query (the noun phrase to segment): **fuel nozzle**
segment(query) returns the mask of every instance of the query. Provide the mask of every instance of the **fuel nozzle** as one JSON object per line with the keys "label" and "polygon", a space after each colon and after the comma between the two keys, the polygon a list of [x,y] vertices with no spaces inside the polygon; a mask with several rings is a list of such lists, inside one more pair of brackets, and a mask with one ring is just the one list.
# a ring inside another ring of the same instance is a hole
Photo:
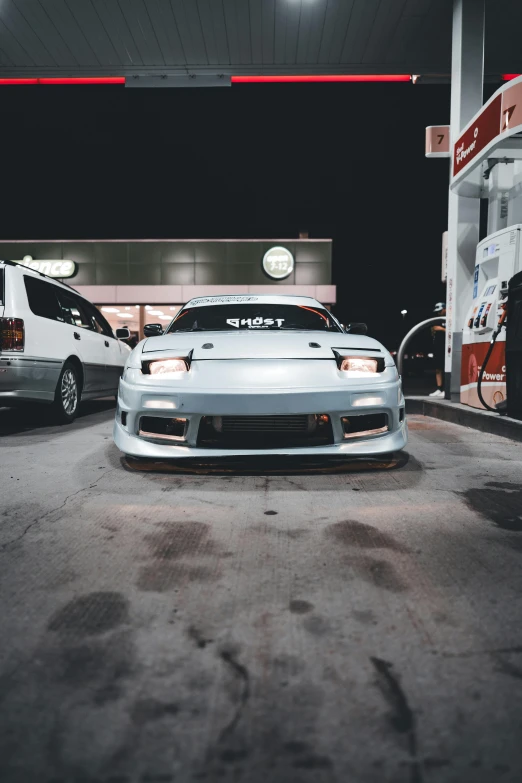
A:
{"label": "fuel nozzle", "polygon": [[494,342],[500,333],[502,329],[505,324],[507,318],[508,306],[507,301],[501,304],[502,311],[498,323],[497,328],[493,335],[492,341]]}

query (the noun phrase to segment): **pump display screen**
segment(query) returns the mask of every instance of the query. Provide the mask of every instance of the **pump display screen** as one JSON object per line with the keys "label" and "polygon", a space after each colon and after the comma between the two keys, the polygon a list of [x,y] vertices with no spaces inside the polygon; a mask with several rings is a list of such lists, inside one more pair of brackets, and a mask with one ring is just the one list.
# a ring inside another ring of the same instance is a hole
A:
{"label": "pump display screen", "polygon": [[483,249],[483,258],[485,258],[493,256],[497,253],[499,252],[500,248],[498,244],[497,245],[493,244],[488,246]]}
{"label": "pump display screen", "polygon": [[496,288],[496,285],[491,285],[493,286],[489,286],[484,293],[485,296],[488,296],[493,294]]}

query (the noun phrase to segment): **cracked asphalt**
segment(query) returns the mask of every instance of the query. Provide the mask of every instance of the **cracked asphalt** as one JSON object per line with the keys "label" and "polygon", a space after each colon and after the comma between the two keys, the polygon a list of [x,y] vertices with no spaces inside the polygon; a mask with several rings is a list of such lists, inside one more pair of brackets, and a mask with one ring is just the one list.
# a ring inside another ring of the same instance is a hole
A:
{"label": "cracked asphalt", "polygon": [[254,460],[228,465],[125,463],[111,441],[112,403],[100,401],[84,406],[81,417],[70,427],[51,426],[41,416],[0,409],[0,782],[5,783],[176,783],[204,781],[263,783],[518,783],[522,778],[522,450],[516,442],[426,418],[409,417],[411,440],[406,454],[390,462],[332,463]]}

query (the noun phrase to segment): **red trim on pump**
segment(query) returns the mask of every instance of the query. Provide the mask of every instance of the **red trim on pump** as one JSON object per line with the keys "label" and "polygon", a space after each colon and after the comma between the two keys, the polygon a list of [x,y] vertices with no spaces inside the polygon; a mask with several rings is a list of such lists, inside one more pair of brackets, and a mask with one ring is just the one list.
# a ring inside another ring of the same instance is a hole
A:
{"label": "red trim on pump", "polygon": [[502,78],[505,81],[509,81],[516,78],[522,74],[504,74],[503,73]]}
{"label": "red trim on pump", "polygon": [[231,76],[231,83],[308,83],[315,82],[319,83],[330,82],[410,82],[412,79],[411,75],[403,74],[343,74],[339,75],[280,75],[246,76]]}

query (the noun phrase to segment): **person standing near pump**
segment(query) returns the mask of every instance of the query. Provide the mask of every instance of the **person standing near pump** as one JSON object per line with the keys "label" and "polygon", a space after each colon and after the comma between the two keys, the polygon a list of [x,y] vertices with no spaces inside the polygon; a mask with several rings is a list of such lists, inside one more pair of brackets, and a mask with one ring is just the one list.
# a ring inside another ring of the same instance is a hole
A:
{"label": "person standing near pump", "polygon": [[[435,371],[437,385],[437,389],[428,396],[441,399],[445,396],[444,389],[444,375],[445,353],[445,334],[446,330],[445,326],[439,325],[433,325],[432,331],[434,346],[433,351],[434,355]],[[446,315],[446,303],[440,302],[435,305],[433,315],[442,317]]]}

